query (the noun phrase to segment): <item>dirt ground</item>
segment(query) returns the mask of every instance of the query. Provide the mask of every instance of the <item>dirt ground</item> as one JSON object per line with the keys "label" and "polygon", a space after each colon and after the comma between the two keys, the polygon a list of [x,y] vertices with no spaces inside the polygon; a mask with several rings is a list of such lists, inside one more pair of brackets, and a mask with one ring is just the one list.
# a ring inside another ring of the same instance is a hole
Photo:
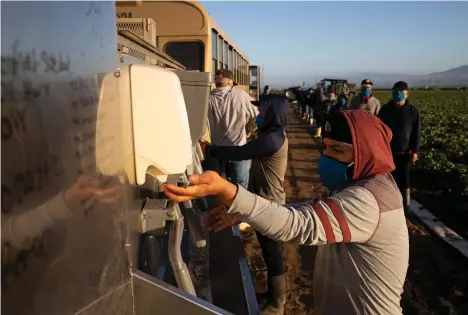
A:
{"label": "dirt ground", "polygon": [[[410,263],[401,303],[404,314],[439,315],[457,315],[468,314],[468,260],[464,259],[461,255],[430,234],[420,223],[407,221],[410,234]],[[285,185],[288,203],[306,200],[324,191],[319,181],[317,171],[318,158],[317,143],[305,132],[305,127],[290,107],[290,112],[287,131],[289,142],[288,166]],[[297,246],[285,244],[283,252],[287,271],[287,296],[286,315],[301,314],[313,314],[312,278],[314,255],[313,247]],[[245,249],[249,262],[256,292],[263,292],[266,288],[266,269],[261,257],[261,251],[253,232],[245,232],[243,236]]]}

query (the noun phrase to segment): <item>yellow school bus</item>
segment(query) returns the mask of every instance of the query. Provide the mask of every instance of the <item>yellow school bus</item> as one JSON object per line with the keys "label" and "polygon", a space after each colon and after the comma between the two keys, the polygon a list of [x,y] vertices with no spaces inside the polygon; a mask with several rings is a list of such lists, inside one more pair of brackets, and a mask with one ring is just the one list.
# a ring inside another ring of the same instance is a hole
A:
{"label": "yellow school bus", "polygon": [[228,35],[218,25],[201,4],[194,1],[117,1],[117,18],[151,18],[156,22],[157,47],[184,65],[188,69],[214,73],[217,69],[226,68],[233,72],[235,80],[244,91],[249,92],[249,61],[247,57]]}

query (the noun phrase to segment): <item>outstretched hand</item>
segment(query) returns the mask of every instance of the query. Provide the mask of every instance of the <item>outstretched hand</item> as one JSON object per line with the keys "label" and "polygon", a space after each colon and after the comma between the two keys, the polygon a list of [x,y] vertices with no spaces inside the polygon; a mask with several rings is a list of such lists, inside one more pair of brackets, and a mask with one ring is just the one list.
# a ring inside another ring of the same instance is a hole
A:
{"label": "outstretched hand", "polygon": [[226,228],[228,228],[241,223],[241,222],[236,214],[229,214],[226,206],[222,205],[204,214],[203,219],[203,224],[209,231],[213,231],[218,232]]}
{"label": "outstretched hand", "polygon": [[221,202],[230,206],[237,192],[237,186],[230,183],[224,179],[215,172],[211,171],[207,171],[199,175],[191,175],[189,178],[190,185],[186,187],[180,187],[170,184],[163,184],[163,191],[167,197],[176,202],[181,202],[210,195],[214,195],[219,197]]}

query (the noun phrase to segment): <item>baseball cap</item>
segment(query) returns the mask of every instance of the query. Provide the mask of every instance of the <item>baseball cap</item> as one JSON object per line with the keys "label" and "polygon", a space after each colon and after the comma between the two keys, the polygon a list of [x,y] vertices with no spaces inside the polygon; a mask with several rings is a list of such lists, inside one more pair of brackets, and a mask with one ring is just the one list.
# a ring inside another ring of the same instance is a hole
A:
{"label": "baseball cap", "polygon": [[361,85],[369,84],[369,85],[373,86],[373,85],[372,81],[368,79],[364,79],[361,83]]}
{"label": "baseball cap", "polygon": [[231,71],[227,69],[220,69],[216,71],[215,76],[218,77],[231,80],[233,81],[233,85],[235,86],[238,85],[237,82],[234,81],[234,77],[232,71]]}
{"label": "baseball cap", "polygon": [[395,83],[392,89],[395,90],[401,91],[405,90],[409,90],[408,85],[406,82],[402,81],[399,81]]}

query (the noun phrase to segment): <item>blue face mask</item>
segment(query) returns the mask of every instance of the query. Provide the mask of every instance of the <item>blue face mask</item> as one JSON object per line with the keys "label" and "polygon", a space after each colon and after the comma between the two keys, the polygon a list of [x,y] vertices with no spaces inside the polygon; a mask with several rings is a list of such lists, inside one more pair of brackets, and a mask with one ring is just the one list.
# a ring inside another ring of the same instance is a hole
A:
{"label": "blue face mask", "polygon": [[366,97],[370,96],[371,94],[371,89],[369,88],[362,88],[361,91],[362,95]]}
{"label": "blue face mask", "polygon": [[256,118],[256,122],[257,128],[260,128],[262,122],[262,118],[261,115],[257,115]]}
{"label": "blue face mask", "polygon": [[392,96],[392,97],[394,101],[399,102],[403,101],[405,99],[405,95],[403,91],[393,91]]}
{"label": "blue face mask", "polygon": [[342,98],[340,102],[341,106],[345,106],[347,104],[347,100],[343,98]]}
{"label": "blue face mask", "polygon": [[328,188],[331,190],[336,190],[341,188],[345,186],[349,181],[347,174],[348,168],[352,164],[346,164],[338,161],[322,154],[319,161],[318,170],[321,182]]}

